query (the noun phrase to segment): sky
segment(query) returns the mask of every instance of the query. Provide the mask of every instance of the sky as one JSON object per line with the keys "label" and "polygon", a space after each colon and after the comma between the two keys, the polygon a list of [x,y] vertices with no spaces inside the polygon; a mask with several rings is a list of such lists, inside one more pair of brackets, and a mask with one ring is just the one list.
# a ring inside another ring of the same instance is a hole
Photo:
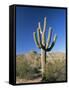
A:
{"label": "sky", "polygon": [[52,27],[53,31],[51,42],[52,43],[54,35],[56,34],[57,35],[57,39],[55,45],[51,51],[56,52],[65,52],[66,48],[66,9],[61,9],[57,8],[59,9],[55,8],[57,9],[53,8],[37,8],[31,7],[33,8],[29,7],[23,7],[17,6],[16,9],[16,54],[21,54],[29,52],[32,50],[39,52],[40,52],[40,49],[38,48],[37,47],[35,44],[33,37],[33,32],[37,32],[38,23],[40,20],[42,30],[43,28],[44,17],[48,18],[47,19],[46,33],[46,37],[47,39],[48,31],[49,27]]}

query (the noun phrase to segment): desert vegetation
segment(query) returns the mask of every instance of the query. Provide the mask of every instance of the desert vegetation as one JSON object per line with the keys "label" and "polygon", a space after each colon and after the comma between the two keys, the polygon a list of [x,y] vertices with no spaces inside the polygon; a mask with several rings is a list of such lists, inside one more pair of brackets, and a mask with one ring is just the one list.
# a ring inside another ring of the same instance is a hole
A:
{"label": "desert vegetation", "polygon": [[[34,51],[30,51],[32,52],[29,52],[25,54],[21,55],[17,55],[16,58],[16,83],[30,83],[43,82],[42,80],[41,67],[41,63],[40,58],[41,60],[41,55],[38,53]],[[46,81],[44,82],[49,82],[60,81],[65,81],[66,79],[66,67],[65,54],[64,53],[56,52],[54,53],[52,52],[47,54],[46,65],[46,71],[45,75],[46,77]]]}

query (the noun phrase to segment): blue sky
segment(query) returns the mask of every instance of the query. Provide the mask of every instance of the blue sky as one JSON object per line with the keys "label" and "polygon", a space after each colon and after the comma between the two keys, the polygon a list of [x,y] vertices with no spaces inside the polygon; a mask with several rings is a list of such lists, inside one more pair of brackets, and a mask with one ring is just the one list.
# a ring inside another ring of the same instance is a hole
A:
{"label": "blue sky", "polygon": [[[17,6],[16,9],[16,54],[20,54],[30,52],[28,51],[34,50],[38,52],[40,52],[40,49],[37,48],[34,42],[33,35],[34,30],[36,32],[37,32],[37,28],[39,20],[41,22],[41,26],[43,29],[43,23],[45,15],[47,19],[47,26],[46,30],[47,29],[46,31],[48,32],[48,28],[51,27],[53,28],[52,42],[53,40],[54,33],[55,34],[57,34],[57,38],[58,37],[55,45],[53,49],[52,50],[52,51],[61,52],[65,52],[66,48],[65,50],[66,46],[66,11],[65,9],[61,9],[47,8],[37,8],[31,7],[33,8],[29,7],[30,8],[26,7],[21,7]],[[46,32],[46,36],[47,38],[47,34]]]}

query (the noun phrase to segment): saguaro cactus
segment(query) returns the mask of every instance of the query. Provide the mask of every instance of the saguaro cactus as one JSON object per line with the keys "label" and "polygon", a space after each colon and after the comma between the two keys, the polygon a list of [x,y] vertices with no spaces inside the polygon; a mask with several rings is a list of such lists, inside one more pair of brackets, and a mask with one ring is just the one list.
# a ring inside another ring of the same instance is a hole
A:
{"label": "saguaro cactus", "polygon": [[[36,36],[36,32],[33,32],[34,40],[37,46],[37,47],[41,49],[41,64],[42,76],[42,80],[46,80],[46,52],[51,51],[51,50],[55,44],[57,37],[55,34],[54,37],[52,44],[51,42],[52,34],[52,28],[50,27],[49,26],[48,37],[46,41],[46,35],[45,37],[46,31],[46,17],[44,18],[44,22],[43,31],[41,28],[40,22],[38,23],[37,34]],[[51,44],[50,45],[50,43],[51,43]]]}

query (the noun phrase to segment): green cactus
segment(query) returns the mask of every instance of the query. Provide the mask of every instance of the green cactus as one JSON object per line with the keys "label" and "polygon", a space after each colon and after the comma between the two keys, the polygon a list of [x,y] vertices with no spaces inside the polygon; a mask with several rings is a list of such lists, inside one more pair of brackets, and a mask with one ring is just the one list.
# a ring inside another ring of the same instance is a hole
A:
{"label": "green cactus", "polygon": [[[45,37],[46,27],[46,16],[44,19],[44,23],[43,32],[40,25],[40,22],[38,23],[37,34],[36,36],[36,32],[33,32],[34,40],[36,44],[37,47],[41,49],[41,63],[42,71],[41,69],[42,73],[42,80],[46,80],[46,52],[51,51],[51,50],[55,44],[57,37],[55,34],[54,37],[52,44],[51,42],[52,32],[52,28],[50,26],[49,29],[48,35],[47,42]],[[51,43],[51,44],[50,45],[50,43]]]}

